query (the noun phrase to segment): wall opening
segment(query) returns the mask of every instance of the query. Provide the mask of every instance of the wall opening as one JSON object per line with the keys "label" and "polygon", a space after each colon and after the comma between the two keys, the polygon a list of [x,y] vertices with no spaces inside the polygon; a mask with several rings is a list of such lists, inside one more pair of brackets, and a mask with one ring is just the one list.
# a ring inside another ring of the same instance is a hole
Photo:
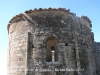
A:
{"label": "wall opening", "polygon": [[68,46],[68,43],[65,43],[65,46]]}
{"label": "wall opening", "polygon": [[46,62],[53,62],[58,61],[58,53],[57,46],[57,42],[56,38],[52,37],[51,37],[49,39],[48,37],[46,44],[47,46],[46,50],[47,48],[46,53]]}
{"label": "wall opening", "polygon": [[34,45],[32,45],[32,48],[34,48]]}

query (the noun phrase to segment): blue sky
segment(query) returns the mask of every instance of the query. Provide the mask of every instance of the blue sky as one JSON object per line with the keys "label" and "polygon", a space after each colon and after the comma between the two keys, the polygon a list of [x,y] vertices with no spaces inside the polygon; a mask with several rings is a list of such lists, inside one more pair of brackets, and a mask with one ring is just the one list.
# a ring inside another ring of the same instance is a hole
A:
{"label": "blue sky", "polygon": [[8,40],[8,38],[7,25],[12,17],[20,13],[25,13],[23,12],[30,9],[39,8],[50,8],[48,7],[57,8],[61,7],[63,8],[70,9],[70,11],[76,13],[77,16],[82,16],[80,15],[88,16],[92,22],[92,30],[94,33],[94,37],[95,41],[100,42],[100,22],[99,24],[100,20],[100,0],[0,0],[0,37],[1,35],[0,40],[0,51],[1,49],[0,54],[0,75],[6,75],[6,71],[7,57]]}

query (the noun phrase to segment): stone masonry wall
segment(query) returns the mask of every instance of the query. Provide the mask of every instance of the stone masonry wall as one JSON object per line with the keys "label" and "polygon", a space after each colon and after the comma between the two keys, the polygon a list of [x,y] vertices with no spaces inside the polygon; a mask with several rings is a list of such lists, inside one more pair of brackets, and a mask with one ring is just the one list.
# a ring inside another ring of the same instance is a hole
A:
{"label": "stone masonry wall", "polygon": [[[9,34],[9,40],[8,65],[8,75],[46,75],[50,74],[51,75],[80,75],[95,75],[95,70],[96,72],[95,65],[95,64],[93,52],[94,46],[93,48],[94,43],[93,34],[91,31],[90,23],[86,20],[86,17],[78,17],[73,13],[66,12],[62,11],[39,11],[41,12],[36,12],[24,15],[16,19],[11,21],[10,25],[8,26]],[[47,39],[51,38],[54,37],[57,41],[58,59],[58,61],[53,63],[51,62],[48,62],[46,61]],[[81,68],[85,70],[83,71],[71,71],[57,72],[53,70],[55,68],[63,68],[63,67],[71,69],[72,68]],[[47,72],[42,72],[36,71],[35,67],[42,68],[52,68],[52,70],[53,71]],[[33,71],[26,71],[24,70],[29,70],[30,69]],[[53,67],[52,65],[53,64]]]}
{"label": "stone masonry wall", "polygon": [[100,75],[100,42],[95,42],[95,54],[94,52],[95,56],[96,66],[96,71],[97,75]]}

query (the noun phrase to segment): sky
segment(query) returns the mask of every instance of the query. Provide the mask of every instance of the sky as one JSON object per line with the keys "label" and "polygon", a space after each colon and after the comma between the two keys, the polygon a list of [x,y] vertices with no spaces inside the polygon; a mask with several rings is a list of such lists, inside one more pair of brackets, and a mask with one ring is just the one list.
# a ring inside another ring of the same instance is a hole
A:
{"label": "sky", "polygon": [[48,7],[57,8],[63,8],[70,9],[71,12],[76,13],[77,16],[83,16],[81,15],[88,16],[89,18],[92,22],[92,31],[94,34],[94,38],[96,42],[100,42],[100,22],[99,24],[100,20],[100,0],[0,0],[0,37],[1,35],[0,40],[0,75],[7,75],[7,58],[8,46],[9,38],[7,30],[7,26],[11,18],[14,18],[12,17],[20,13],[24,13],[24,11],[36,8],[50,8]]}

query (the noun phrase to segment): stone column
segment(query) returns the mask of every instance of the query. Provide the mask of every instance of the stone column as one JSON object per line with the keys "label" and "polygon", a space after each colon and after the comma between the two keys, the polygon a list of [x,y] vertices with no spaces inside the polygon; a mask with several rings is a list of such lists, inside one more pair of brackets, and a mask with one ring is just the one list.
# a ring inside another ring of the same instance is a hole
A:
{"label": "stone column", "polygon": [[25,67],[25,75],[28,75],[28,70],[27,72],[28,68],[28,57],[29,45],[29,32],[27,33],[26,46],[26,54]]}
{"label": "stone column", "polygon": [[66,54],[67,62],[66,66],[67,64],[67,70],[69,71],[65,72],[69,75],[74,75],[74,72],[69,70],[73,69],[72,59],[71,46],[70,45],[66,47]]}
{"label": "stone column", "polygon": [[[75,45],[76,55],[77,65],[77,69],[81,70],[80,69],[80,60],[78,48],[77,37],[78,37],[75,31],[74,35]],[[81,73],[82,72],[78,71],[78,75],[81,75]]]}
{"label": "stone column", "polygon": [[[66,53],[66,51],[67,47],[65,45],[64,50],[64,61],[66,64],[66,69],[68,65],[68,59]],[[65,75],[67,75],[68,72],[66,71]]]}
{"label": "stone column", "polygon": [[58,47],[59,51],[58,49],[59,52],[58,57],[60,59],[58,59],[61,65],[63,62],[63,56],[62,55],[64,50],[62,49],[63,45],[63,43],[59,43]]}
{"label": "stone column", "polygon": [[52,62],[55,62],[55,51],[51,51],[52,53]]}

